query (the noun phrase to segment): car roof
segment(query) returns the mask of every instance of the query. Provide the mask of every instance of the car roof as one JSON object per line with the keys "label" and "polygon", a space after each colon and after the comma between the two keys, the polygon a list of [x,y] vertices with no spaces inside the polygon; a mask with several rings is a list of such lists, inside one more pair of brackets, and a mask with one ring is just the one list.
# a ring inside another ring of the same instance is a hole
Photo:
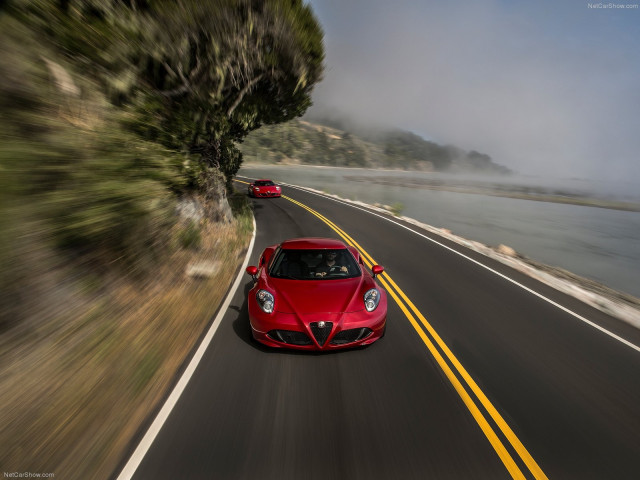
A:
{"label": "car roof", "polygon": [[296,238],[287,240],[281,243],[281,247],[284,249],[345,249],[346,245],[341,241],[336,239],[315,237],[307,237],[305,238]]}
{"label": "car roof", "polygon": [[270,179],[256,179],[258,180],[254,180],[254,182],[269,182],[273,180]]}

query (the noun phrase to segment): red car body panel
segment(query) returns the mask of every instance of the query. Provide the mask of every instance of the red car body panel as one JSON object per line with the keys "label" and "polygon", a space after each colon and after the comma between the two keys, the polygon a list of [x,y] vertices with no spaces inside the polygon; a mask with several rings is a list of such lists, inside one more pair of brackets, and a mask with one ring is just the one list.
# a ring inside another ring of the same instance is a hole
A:
{"label": "red car body panel", "polygon": [[250,184],[248,188],[248,192],[249,196],[256,197],[281,197],[281,186],[277,185],[272,181],[268,179],[259,179]]}
{"label": "red car body panel", "polygon": [[[364,277],[358,277],[341,280],[323,281],[293,281],[286,279],[272,279],[265,281],[265,288],[280,292],[281,297],[276,307],[276,311],[286,313],[331,313],[356,311],[363,308],[362,302],[356,301],[354,306],[354,297],[359,291]],[[318,305],[318,298],[322,298],[322,303]]]}
{"label": "red car body panel", "polygon": [[[272,347],[305,350],[331,350],[371,344],[384,335],[386,326],[387,302],[386,292],[376,284],[375,279],[365,268],[356,249],[334,239],[304,238],[291,240],[269,247],[262,253],[258,267],[247,267],[248,273],[254,272],[256,281],[248,296],[248,311],[253,336],[257,341]],[[269,274],[269,270],[281,250],[333,250],[351,253],[361,270],[349,278],[321,279],[310,278],[301,280],[277,277]],[[273,312],[268,313],[261,308],[256,297],[258,290],[265,290],[274,296]],[[371,289],[377,289],[381,295],[376,309],[370,312],[364,306],[364,294]],[[321,331],[317,328],[321,321],[326,326]]]}

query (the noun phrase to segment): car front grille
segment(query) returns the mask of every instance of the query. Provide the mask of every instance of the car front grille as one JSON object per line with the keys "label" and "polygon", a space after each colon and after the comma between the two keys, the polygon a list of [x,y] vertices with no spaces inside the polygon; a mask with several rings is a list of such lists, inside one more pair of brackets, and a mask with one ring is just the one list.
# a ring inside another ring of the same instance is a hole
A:
{"label": "car front grille", "polygon": [[330,344],[335,345],[339,345],[356,342],[364,339],[373,333],[371,329],[364,327],[360,328],[344,330],[336,334],[331,340]]}
{"label": "car front grille", "polygon": [[311,345],[312,341],[305,333],[296,331],[280,330],[270,330],[267,335],[274,340],[287,344],[296,345]]}
{"label": "car front grille", "polygon": [[[310,328],[316,340],[320,346],[323,346],[330,334],[332,330],[333,322],[310,322]],[[319,323],[323,323],[325,325],[321,328],[319,325]]]}

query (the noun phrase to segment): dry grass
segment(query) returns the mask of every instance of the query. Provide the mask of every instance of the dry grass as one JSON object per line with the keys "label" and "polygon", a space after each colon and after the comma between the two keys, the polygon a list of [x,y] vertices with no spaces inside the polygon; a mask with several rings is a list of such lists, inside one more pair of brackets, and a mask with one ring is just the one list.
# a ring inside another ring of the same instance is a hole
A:
{"label": "dry grass", "polygon": [[[37,321],[28,322],[29,328],[16,332],[6,332],[0,336],[0,462],[4,472],[53,472],[56,478],[75,479],[109,478],[140,425],[163,397],[180,367],[216,311],[241,264],[250,235],[245,219],[229,224],[206,224],[201,227],[201,241],[199,250],[180,249],[158,268],[153,277],[143,285],[137,282],[86,276],[69,282],[70,268],[57,268],[41,274],[52,284],[59,284],[65,301],[55,306],[33,299],[30,315],[37,317]],[[192,278],[184,274],[189,264],[195,261],[216,263],[220,266],[210,278]]]}

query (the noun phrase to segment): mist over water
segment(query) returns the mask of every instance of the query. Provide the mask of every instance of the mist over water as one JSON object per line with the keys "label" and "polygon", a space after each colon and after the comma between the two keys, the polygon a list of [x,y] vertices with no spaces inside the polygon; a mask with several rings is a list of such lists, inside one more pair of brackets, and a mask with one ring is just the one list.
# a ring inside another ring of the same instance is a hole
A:
{"label": "mist over water", "polygon": [[[523,186],[560,192],[576,192],[609,199],[640,202],[640,188],[634,189],[630,182],[628,188],[578,179],[563,180],[512,176],[503,177],[467,176],[415,172],[379,171],[360,169],[276,166],[244,166],[238,174],[254,178],[271,178],[275,181],[310,187],[350,199],[389,205],[401,203],[404,207],[401,214],[439,228],[447,228],[457,235],[492,246],[508,245],[521,254],[551,266],[556,266],[601,283],[613,289],[640,297],[640,213],[587,206],[507,198],[482,194],[420,188],[407,188],[403,181],[409,178],[419,182],[435,181],[458,185],[500,185]],[[388,182],[384,185],[377,183],[381,178]]]}
{"label": "mist over water", "polygon": [[595,179],[575,177],[554,177],[550,175],[525,175],[516,173],[512,175],[492,176],[479,174],[466,176],[457,174],[453,175],[438,174],[451,181],[464,181],[481,184],[508,185],[544,190],[550,193],[554,192],[599,199],[617,200],[635,203],[640,202],[640,179],[631,177],[631,178],[613,180],[609,179]]}
{"label": "mist over water", "polygon": [[384,126],[406,129],[441,145],[452,145],[490,155],[495,162],[517,172],[560,178],[587,178],[596,184],[603,182],[609,192],[616,182],[626,194],[633,188],[625,185],[630,178],[640,184],[638,164],[640,117],[638,79],[640,72],[640,58],[637,47],[640,37],[640,8],[593,8],[594,3],[580,0],[525,2],[508,2],[491,0],[446,2],[403,0],[388,2],[377,0],[309,0],[325,29],[327,68],[322,82],[316,86],[308,116],[342,116],[372,128]]}

